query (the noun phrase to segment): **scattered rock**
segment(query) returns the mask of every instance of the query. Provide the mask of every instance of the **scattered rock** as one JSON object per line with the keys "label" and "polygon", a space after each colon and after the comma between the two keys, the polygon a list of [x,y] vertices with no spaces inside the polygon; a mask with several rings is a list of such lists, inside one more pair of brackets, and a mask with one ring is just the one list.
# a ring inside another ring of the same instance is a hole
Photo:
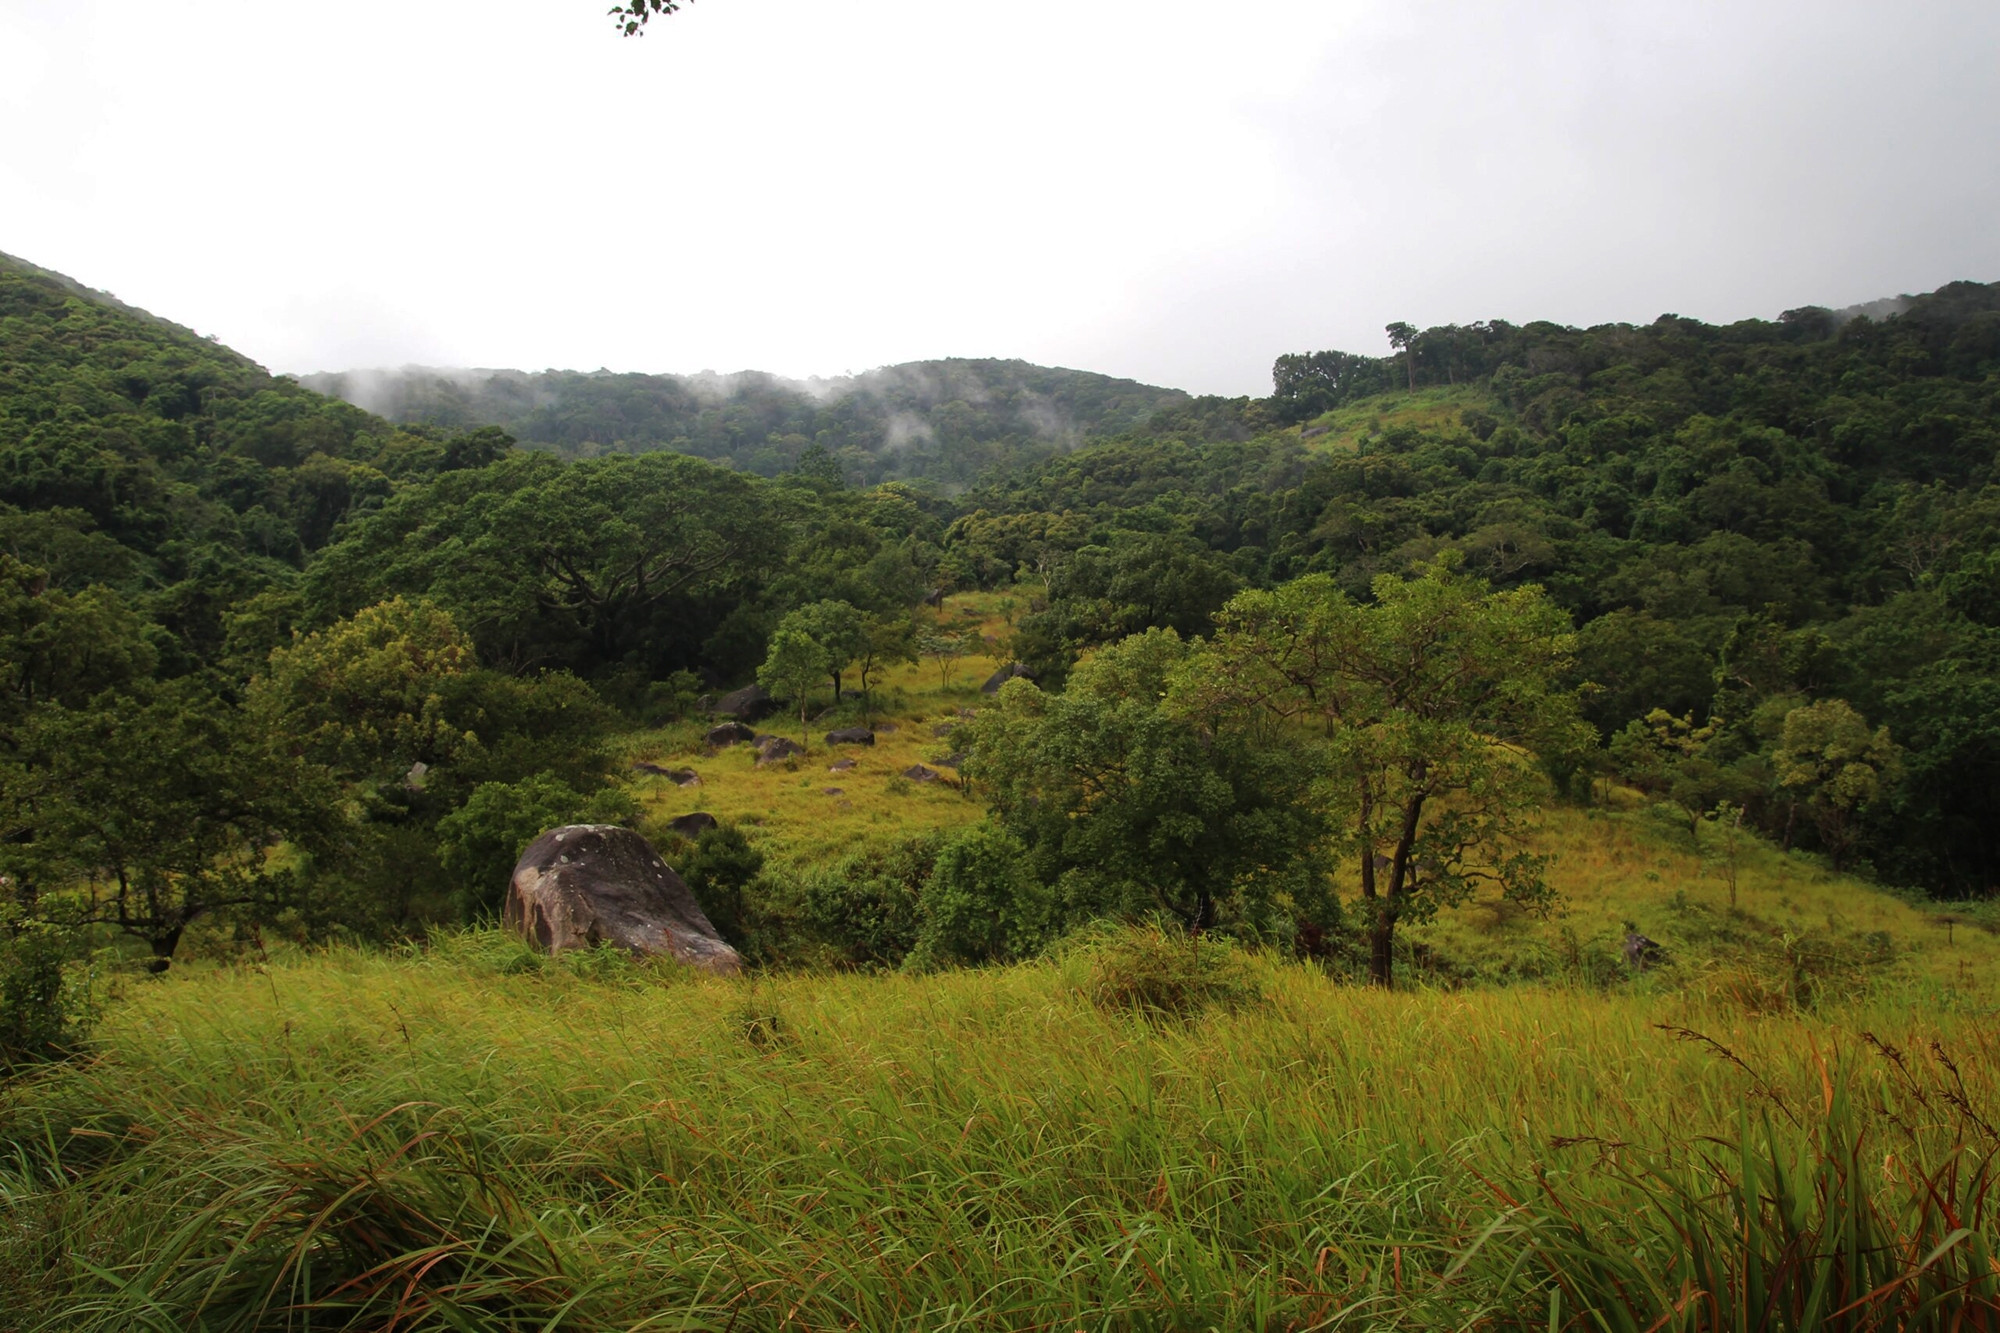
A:
{"label": "scattered rock", "polygon": [[718,716],[732,717],[742,721],[754,722],[777,710],[777,703],[761,686],[752,685],[723,696],[714,702],[709,711]]}
{"label": "scattered rock", "polygon": [[763,766],[784,761],[805,753],[804,747],[797,743],[786,738],[773,736],[760,739],[757,745],[758,755],[757,766]]}
{"label": "scattered rock", "polygon": [[1300,433],[1302,439],[1315,437],[1327,433],[1330,428],[1322,425],[1303,428]]}
{"label": "scattered rock", "polygon": [[963,752],[955,752],[935,761],[942,767],[958,770],[962,765],[965,756]]}
{"label": "scattered rock", "polygon": [[677,834],[690,840],[697,839],[703,831],[719,826],[719,821],[710,813],[699,811],[677,817],[669,822],[668,827]]}
{"label": "scattered rock", "polygon": [[871,746],[875,744],[875,733],[867,727],[848,727],[830,731],[826,736],[826,741],[829,745],[840,744],[858,744]]}
{"label": "scattered rock", "polygon": [[502,911],[504,926],[552,954],[575,948],[612,945],[642,956],[666,956],[716,975],[736,975],[741,969],[740,957],[719,935],[681,879],[640,834],[612,825],[571,825],[545,833],[528,845],[515,869]]}
{"label": "scattered rock", "polygon": [[837,787],[828,787],[821,790],[828,796],[838,797],[844,795],[844,789]]}
{"label": "scattered rock", "polygon": [[692,768],[668,768],[647,762],[640,762],[633,765],[634,770],[655,776],[664,777],[679,786],[699,785],[700,779],[697,773]]}
{"label": "scattered rock", "polygon": [[933,738],[941,738],[947,736],[957,729],[959,722],[946,722],[933,726],[932,731]]}
{"label": "scattered rock", "polygon": [[854,769],[856,765],[856,761],[850,758],[841,758],[828,767],[828,772],[843,772]]}
{"label": "scattered rock", "polygon": [[706,743],[713,747],[724,747],[735,743],[754,740],[756,734],[751,728],[740,723],[732,721],[720,725],[707,732],[705,736]]}
{"label": "scattered rock", "polygon": [[904,770],[900,776],[911,781],[920,782],[936,782],[941,778],[938,773],[922,764],[918,764]]}
{"label": "scattered rock", "polygon": [[981,687],[981,694],[995,695],[1008,681],[1018,677],[1033,680],[1033,673],[1021,662],[1010,662],[994,673]]}

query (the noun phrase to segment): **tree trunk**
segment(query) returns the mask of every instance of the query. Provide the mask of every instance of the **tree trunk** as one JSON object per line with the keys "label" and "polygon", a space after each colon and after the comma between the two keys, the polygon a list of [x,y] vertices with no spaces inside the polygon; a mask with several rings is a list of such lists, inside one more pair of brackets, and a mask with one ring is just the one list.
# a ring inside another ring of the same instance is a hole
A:
{"label": "tree trunk", "polygon": [[1394,921],[1389,902],[1380,899],[1375,906],[1375,915],[1369,930],[1370,958],[1370,983],[1385,989],[1393,989],[1393,941]]}
{"label": "tree trunk", "polygon": [[148,966],[148,970],[156,974],[166,972],[170,967],[172,958],[185,927],[175,927],[168,931],[149,937],[148,941],[153,957]]}

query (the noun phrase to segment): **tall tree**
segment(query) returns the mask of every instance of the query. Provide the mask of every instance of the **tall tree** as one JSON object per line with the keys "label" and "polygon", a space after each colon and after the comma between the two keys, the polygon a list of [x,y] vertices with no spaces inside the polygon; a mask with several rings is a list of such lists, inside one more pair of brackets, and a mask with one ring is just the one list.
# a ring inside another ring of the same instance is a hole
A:
{"label": "tall tree", "polygon": [[1180,672],[1175,706],[1191,717],[1249,709],[1315,738],[1368,915],[1371,981],[1392,985],[1394,929],[1466,898],[1482,882],[1495,883],[1509,900],[1542,905],[1551,899],[1540,858],[1523,849],[1536,780],[1527,747],[1582,749],[1592,738],[1579,718],[1575,692],[1558,683],[1572,663],[1574,637],[1566,614],[1534,586],[1497,592],[1441,561],[1412,579],[1384,575],[1373,582],[1374,603],[1356,603],[1328,576],[1310,576],[1272,590],[1243,592],[1220,613],[1212,647]]}
{"label": "tall tree", "polygon": [[803,628],[794,624],[782,624],[771,638],[766,658],[757,673],[757,682],[774,695],[795,703],[798,709],[802,745],[809,751],[808,717],[810,694],[813,685],[828,673],[829,654],[826,649]]}

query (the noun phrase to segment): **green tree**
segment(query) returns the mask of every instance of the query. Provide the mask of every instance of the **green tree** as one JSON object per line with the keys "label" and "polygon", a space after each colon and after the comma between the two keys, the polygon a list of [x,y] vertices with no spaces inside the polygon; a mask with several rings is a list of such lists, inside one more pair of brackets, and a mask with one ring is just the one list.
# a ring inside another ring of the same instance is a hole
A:
{"label": "green tree", "polygon": [[53,707],[38,714],[27,746],[50,775],[50,788],[59,798],[49,811],[50,826],[82,874],[86,921],[107,924],[149,946],[155,970],[166,969],[188,927],[203,917],[229,910],[264,919],[294,902],[297,876],[273,859],[271,849],[287,839],[302,850],[325,845],[333,824],[337,793],[324,771],[287,751],[252,720],[191,678],[158,687],[150,699],[109,698],[82,712]]}
{"label": "green tree", "polygon": [[1295,918],[1324,916],[1312,899],[1315,849],[1326,830],[1313,799],[1313,771],[1296,739],[1237,713],[1183,715],[1165,706],[1171,680],[1191,650],[1172,630],[1152,630],[1106,647],[1077,668],[1060,694],[1046,693],[1025,679],[1008,683],[996,703],[953,736],[967,750],[964,772],[983,792],[998,822],[1022,842],[1037,878],[1059,886],[1067,919],[1168,912],[1194,932],[1225,925],[1259,934]]}
{"label": "green tree", "polygon": [[798,709],[802,745],[809,751],[808,713],[811,687],[829,672],[830,655],[820,643],[801,627],[782,623],[771,637],[766,658],[757,671],[757,681],[774,696],[793,702]]}
{"label": "green tree", "polygon": [[827,654],[827,671],[831,678],[835,703],[842,698],[842,673],[868,649],[868,624],[862,613],[846,601],[830,599],[808,604],[789,614],[781,624],[800,629],[814,639]]}
{"label": "green tree", "polygon": [[1690,837],[1697,837],[1702,820],[1721,803],[1734,803],[1740,813],[1741,804],[1758,796],[1760,783],[1745,762],[1752,757],[1735,753],[1735,739],[1714,719],[1698,727],[1690,714],[1678,718],[1662,709],[1654,709],[1642,720],[1635,720],[1610,739],[1609,751],[1620,772],[1649,794],[1661,796],[1678,807],[1687,821]]}
{"label": "green tree", "polygon": [[1222,611],[1212,648],[1181,671],[1177,705],[1191,715],[1250,709],[1311,737],[1321,753],[1330,801],[1341,822],[1339,842],[1356,865],[1369,925],[1371,981],[1392,985],[1394,929],[1466,898],[1480,882],[1496,883],[1505,897],[1536,906],[1550,901],[1541,859],[1522,846],[1536,786],[1525,747],[1581,749],[1590,733],[1578,717],[1576,694],[1558,683],[1571,664],[1574,641],[1566,615],[1535,586],[1495,592],[1442,562],[1425,568],[1418,578],[1378,577],[1372,604],[1356,603],[1327,576],[1310,576],[1272,590],[1242,593]]}
{"label": "green tree", "polygon": [[871,711],[873,707],[873,683],[880,672],[898,663],[915,663],[918,659],[917,642],[915,625],[907,615],[870,615],[865,618],[861,648],[855,660],[864,699]]}
{"label": "green tree", "polygon": [[950,677],[955,666],[968,650],[967,635],[953,632],[941,625],[933,624],[920,630],[916,639],[916,648],[921,655],[929,659],[938,670],[941,689],[948,688]]}
{"label": "green tree", "polygon": [[1783,792],[1804,804],[1836,869],[1842,869],[1858,843],[1860,817],[1900,781],[1902,772],[1901,752],[1885,727],[1870,728],[1862,715],[1842,699],[1826,699],[1790,710],[1784,718],[1782,735],[1774,755],[1778,784]]}
{"label": "green tree", "polygon": [[1415,364],[1416,344],[1420,336],[1420,331],[1405,322],[1397,321],[1386,326],[1386,332],[1392,347],[1402,352],[1406,362],[1409,390],[1414,394],[1415,386]]}

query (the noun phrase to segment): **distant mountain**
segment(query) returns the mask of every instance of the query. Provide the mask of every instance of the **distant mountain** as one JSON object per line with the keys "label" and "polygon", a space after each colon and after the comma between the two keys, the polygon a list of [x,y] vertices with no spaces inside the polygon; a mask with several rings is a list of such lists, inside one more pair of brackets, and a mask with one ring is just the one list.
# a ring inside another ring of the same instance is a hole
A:
{"label": "distant mountain", "polygon": [[1084,441],[1128,432],[1160,411],[1191,402],[1189,394],[1087,372],[1038,366],[1018,360],[947,359],[886,367],[851,377],[797,381],[762,373],[670,375],[409,368],[306,376],[302,384],[398,422],[454,428],[500,426],[523,444],[571,457],[672,448],[767,476],[788,470],[814,445],[830,453],[852,483],[923,477],[962,486],[1001,469],[1066,452]]}

